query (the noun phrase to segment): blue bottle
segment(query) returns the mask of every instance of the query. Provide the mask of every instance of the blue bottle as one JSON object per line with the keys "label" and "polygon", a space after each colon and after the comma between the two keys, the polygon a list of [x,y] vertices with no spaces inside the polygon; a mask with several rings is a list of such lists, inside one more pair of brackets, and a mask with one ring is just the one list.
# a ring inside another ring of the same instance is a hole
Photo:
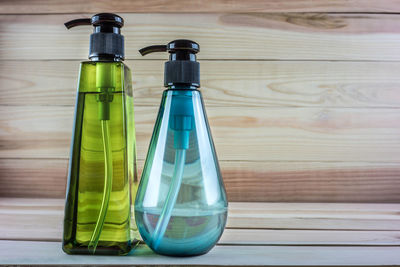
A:
{"label": "blue bottle", "polygon": [[198,89],[200,85],[199,64],[196,60],[196,55],[199,51],[199,44],[189,40],[176,40],[164,45],[150,46],[139,50],[142,55],[154,52],[170,52],[170,58],[165,64],[165,80],[164,85],[167,89],[163,93],[161,104],[151,140],[135,203],[135,218],[140,233],[143,239],[155,253],[173,256],[192,256],[206,253],[217,243],[225,227],[227,216],[227,199],[205,111],[201,93]]}

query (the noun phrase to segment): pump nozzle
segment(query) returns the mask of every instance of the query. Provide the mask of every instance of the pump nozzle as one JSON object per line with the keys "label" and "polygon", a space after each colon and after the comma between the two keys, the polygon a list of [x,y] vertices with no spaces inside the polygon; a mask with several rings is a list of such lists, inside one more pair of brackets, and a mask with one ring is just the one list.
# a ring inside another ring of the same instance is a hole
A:
{"label": "pump nozzle", "polygon": [[108,23],[108,26],[120,28],[124,26],[124,20],[119,16],[115,14],[111,13],[100,13],[95,15],[90,18],[85,18],[72,20],[65,23],[64,25],[69,29],[76,26],[88,25],[99,26],[104,26]]}
{"label": "pump nozzle", "polygon": [[151,45],[153,46],[148,46],[139,50],[139,51],[142,56],[144,56],[150,53],[157,52],[166,52],[167,50],[167,46],[165,45]]}
{"label": "pump nozzle", "polygon": [[178,85],[200,87],[200,68],[199,64],[196,60],[196,55],[200,50],[199,44],[193,41],[184,39],[180,39],[169,42],[167,45],[154,45],[143,48],[139,50],[142,56],[155,52],[169,52],[169,60],[165,64],[164,85],[165,87]]}
{"label": "pump nozzle", "polygon": [[124,38],[121,34],[121,29],[124,24],[124,20],[119,16],[115,14],[109,13],[100,13],[95,15],[90,18],[84,18],[72,20],[65,23],[66,28],[69,29],[78,26],[92,25],[94,28],[93,32],[90,37],[89,58],[93,60],[107,59],[108,60],[124,60]]}
{"label": "pump nozzle", "polygon": [[85,18],[81,19],[77,19],[69,21],[63,24],[65,25],[67,29],[69,29],[76,26],[89,25],[91,25],[91,19],[89,18]]}
{"label": "pump nozzle", "polygon": [[[200,50],[199,46],[196,42],[189,40],[183,39],[180,39],[169,42],[167,45],[154,45],[145,47],[139,50],[140,54],[144,56],[150,53],[157,52],[168,52],[172,54],[175,53],[184,54],[188,55],[189,54],[195,54],[199,52]],[[181,58],[183,59],[180,60],[190,60],[195,61],[195,57],[191,60],[189,55],[188,59]],[[177,60],[179,59],[174,59]]]}

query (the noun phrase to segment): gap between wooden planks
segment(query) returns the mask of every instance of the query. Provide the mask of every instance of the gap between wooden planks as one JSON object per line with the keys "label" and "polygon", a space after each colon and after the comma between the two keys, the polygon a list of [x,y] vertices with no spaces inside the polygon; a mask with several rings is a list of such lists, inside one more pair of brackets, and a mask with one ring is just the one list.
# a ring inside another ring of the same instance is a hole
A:
{"label": "gap between wooden planks", "polygon": [[[241,59],[264,60],[353,60],[399,61],[400,57],[399,49],[400,45],[400,17],[396,14],[336,14],[292,13],[202,14],[156,14],[121,14],[125,20],[123,31],[126,41],[126,55],[128,59],[143,59],[137,50],[145,46],[155,44],[164,44],[175,39],[193,39],[201,44],[201,52],[197,55],[201,59],[217,59],[236,60]],[[74,59],[87,58],[90,28],[80,27],[66,31],[64,22],[82,16],[74,14],[67,15],[0,15],[1,30],[0,48],[2,46],[1,60],[19,60]],[[164,59],[168,56],[160,54],[146,56],[145,59]]]}

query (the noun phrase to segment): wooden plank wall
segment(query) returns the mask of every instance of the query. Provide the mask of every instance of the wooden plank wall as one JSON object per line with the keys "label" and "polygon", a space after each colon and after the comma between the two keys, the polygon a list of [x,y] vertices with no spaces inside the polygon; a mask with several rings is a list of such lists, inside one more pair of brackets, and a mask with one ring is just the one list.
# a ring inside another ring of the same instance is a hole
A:
{"label": "wooden plank wall", "polygon": [[155,54],[142,58],[136,50],[147,45],[162,44],[177,38],[194,39],[202,45],[199,57],[201,62],[202,88],[221,166],[230,201],[337,202],[400,202],[400,15],[400,1],[311,0],[188,1],[166,0],[131,1],[87,0],[56,1],[44,0],[2,0],[0,7],[0,197],[64,197],[77,75],[79,62],[87,58],[90,27],[80,27],[67,31],[62,24],[66,21],[100,12],[120,12],[126,22],[123,32],[126,40],[127,64],[133,68],[138,146],[139,168],[142,168],[162,90],[163,64],[167,55]]}

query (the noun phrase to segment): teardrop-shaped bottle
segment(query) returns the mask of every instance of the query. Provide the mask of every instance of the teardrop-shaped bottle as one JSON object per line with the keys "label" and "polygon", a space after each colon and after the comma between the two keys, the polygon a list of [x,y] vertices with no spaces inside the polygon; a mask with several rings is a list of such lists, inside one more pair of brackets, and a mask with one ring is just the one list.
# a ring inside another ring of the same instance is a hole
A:
{"label": "teardrop-shaped bottle", "polygon": [[[167,88],[164,92],[141,179],[139,186],[135,204],[135,218],[140,233],[144,241],[157,253],[174,256],[187,256],[205,254],[217,243],[225,227],[227,216],[227,202],[225,190],[201,95],[199,89],[199,63],[195,61],[194,54],[198,52],[198,45],[192,41],[184,40],[177,40],[170,43],[164,48],[153,46],[147,51],[167,51],[171,52],[170,61],[166,62],[165,84]],[[146,54],[146,50],[142,50],[141,54]],[[179,55],[183,51],[188,55]],[[192,65],[188,67],[187,62]]]}

